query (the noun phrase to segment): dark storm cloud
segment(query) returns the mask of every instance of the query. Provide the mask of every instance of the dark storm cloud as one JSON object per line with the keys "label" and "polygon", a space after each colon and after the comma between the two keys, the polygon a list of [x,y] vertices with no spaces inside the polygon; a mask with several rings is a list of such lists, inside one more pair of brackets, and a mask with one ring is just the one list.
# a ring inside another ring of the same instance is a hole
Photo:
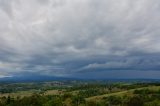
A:
{"label": "dark storm cloud", "polygon": [[105,73],[109,71],[118,71],[120,70],[136,72],[136,70],[143,71],[155,71],[159,72],[160,60],[159,56],[160,50],[159,33],[160,35],[160,24],[158,23],[160,19],[159,8],[160,10],[160,2],[157,0],[147,1],[149,0],[123,0],[119,1],[115,0],[43,0],[0,0],[0,71],[1,76],[18,74],[30,72],[33,73],[60,76],[69,76],[76,75],[76,73],[82,73],[82,75],[88,72]]}

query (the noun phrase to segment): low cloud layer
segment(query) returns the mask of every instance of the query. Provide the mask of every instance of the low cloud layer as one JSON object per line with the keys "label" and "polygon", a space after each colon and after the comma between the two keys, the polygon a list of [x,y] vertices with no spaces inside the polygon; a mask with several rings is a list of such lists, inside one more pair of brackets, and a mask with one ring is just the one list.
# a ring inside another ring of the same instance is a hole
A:
{"label": "low cloud layer", "polygon": [[[34,73],[43,75],[80,77],[81,76],[90,77],[87,73],[93,74],[96,78],[100,77],[104,72],[105,78],[110,77],[109,73],[117,74],[122,78],[126,76],[123,72],[130,74],[135,73],[135,78],[138,70],[142,73],[151,72],[160,73],[160,41],[160,29],[159,31],[160,26],[159,22],[160,18],[160,1],[156,0],[133,0],[135,1],[127,0],[75,0],[0,0],[0,72],[0,76],[7,76],[22,75],[25,73]],[[138,77],[149,78],[158,78],[158,76],[151,75],[151,76],[143,74]]]}

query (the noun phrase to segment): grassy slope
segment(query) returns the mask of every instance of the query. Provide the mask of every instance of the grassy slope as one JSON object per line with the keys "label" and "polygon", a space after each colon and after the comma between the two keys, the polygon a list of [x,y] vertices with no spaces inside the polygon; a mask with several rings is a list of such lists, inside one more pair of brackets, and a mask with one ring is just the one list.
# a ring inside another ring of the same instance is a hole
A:
{"label": "grassy slope", "polygon": [[156,90],[160,89],[160,86],[148,86],[150,87],[145,87],[133,89],[119,92],[112,93],[100,95],[87,98],[86,99],[87,101],[94,100],[99,100],[103,98],[103,97],[116,96],[122,96],[126,94],[132,94],[134,90],[148,89]]}

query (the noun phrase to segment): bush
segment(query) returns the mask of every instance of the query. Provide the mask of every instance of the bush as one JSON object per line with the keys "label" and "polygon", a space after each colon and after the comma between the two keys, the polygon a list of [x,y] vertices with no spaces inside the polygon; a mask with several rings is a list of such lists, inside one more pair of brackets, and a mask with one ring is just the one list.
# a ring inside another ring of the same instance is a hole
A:
{"label": "bush", "polygon": [[135,97],[131,97],[128,102],[127,105],[130,106],[143,106],[144,104],[144,102],[141,97],[137,96],[133,96]]}

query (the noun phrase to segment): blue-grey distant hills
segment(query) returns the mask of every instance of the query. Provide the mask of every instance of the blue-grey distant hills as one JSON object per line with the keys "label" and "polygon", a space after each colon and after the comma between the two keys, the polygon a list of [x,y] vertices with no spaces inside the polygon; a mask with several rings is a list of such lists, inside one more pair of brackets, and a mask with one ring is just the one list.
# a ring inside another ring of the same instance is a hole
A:
{"label": "blue-grey distant hills", "polygon": [[41,81],[45,81],[60,80],[72,80],[75,78],[68,78],[62,77],[50,76],[46,76],[40,75],[38,76],[20,76],[8,77],[0,78],[0,82],[26,82],[39,81],[37,82]]}
{"label": "blue-grey distant hills", "polygon": [[100,79],[91,79],[87,78],[83,79],[79,78],[75,78],[61,77],[53,76],[37,75],[29,75],[25,76],[18,76],[8,77],[0,78],[0,82],[38,82],[53,81],[60,81],[64,80],[62,81],[69,80],[99,80],[111,82],[160,82],[160,79],[118,79],[112,78],[114,79],[109,78],[111,79],[106,78]]}

